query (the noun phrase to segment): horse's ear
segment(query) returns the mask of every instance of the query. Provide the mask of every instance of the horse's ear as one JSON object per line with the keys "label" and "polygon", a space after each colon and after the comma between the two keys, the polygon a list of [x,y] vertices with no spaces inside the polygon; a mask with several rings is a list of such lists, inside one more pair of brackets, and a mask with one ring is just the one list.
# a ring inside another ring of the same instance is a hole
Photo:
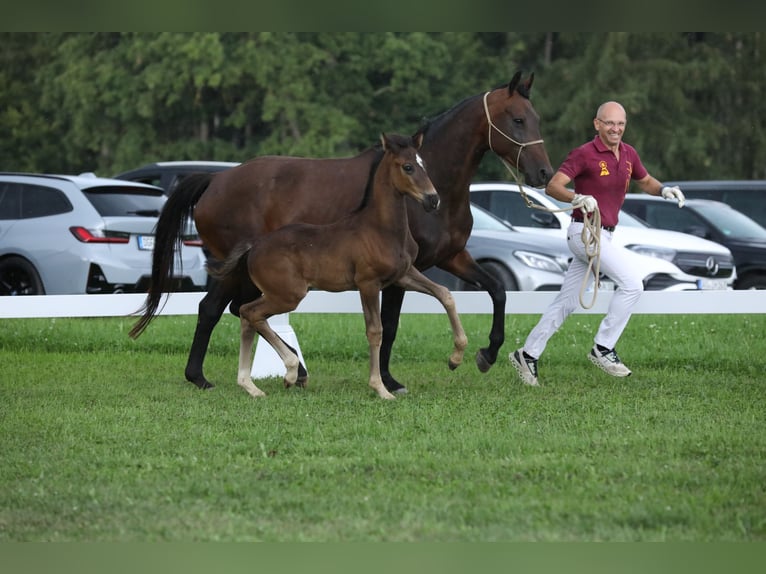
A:
{"label": "horse's ear", "polygon": [[525,84],[528,93],[531,89],[533,83],[534,77],[534,72],[532,72],[529,77],[526,81]]}
{"label": "horse's ear", "polygon": [[414,146],[417,151],[421,148],[423,142],[424,136],[423,132],[418,132],[412,139],[413,146]]}
{"label": "horse's ear", "polygon": [[388,139],[385,133],[381,132],[380,137],[381,143],[382,145],[384,150],[386,150],[390,147],[388,141]]}
{"label": "horse's ear", "polygon": [[517,71],[512,78],[510,82],[508,88],[510,96],[515,92],[521,78],[522,73],[521,71]]}

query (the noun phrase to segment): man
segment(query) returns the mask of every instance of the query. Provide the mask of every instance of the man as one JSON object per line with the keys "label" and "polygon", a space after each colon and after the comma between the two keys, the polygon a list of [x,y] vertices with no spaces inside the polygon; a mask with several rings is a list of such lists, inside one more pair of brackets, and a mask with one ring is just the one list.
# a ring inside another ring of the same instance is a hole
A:
{"label": "man", "polygon": [[[568,245],[574,256],[559,293],[527,337],[523,347],[510,354],[509,358],[525,384],[538,386],[537,363],[550,338],[578,306],[580,293],[586,273],[590,273],[586,248],[582,238],[584,214],[599,209],[601,217],[600,270],[616,284],[617,288],[594,338],[594,345],[588,356],[593,363],[612,376],[625,377],[632,373],[618,357],[615,347],[643,290],[642,277],[636,273],[637,266],[630,263],[634,254],[627,249],[611,244],[612,234],[618,222],[618,215],[632,179],[646,193],[676,200],[681,208],[685,199],[679,187],[666,187],[647,172],[634,148],[622,141],[626,125],[626,112],[620,103],[609,101],[600,106],[593,121],[596,135],[593,140],[571,151],[547,185],[546,193],[556,199],[571,203],[574,209],[567,235]],[[574,181],[574,193],[566,187]]]}

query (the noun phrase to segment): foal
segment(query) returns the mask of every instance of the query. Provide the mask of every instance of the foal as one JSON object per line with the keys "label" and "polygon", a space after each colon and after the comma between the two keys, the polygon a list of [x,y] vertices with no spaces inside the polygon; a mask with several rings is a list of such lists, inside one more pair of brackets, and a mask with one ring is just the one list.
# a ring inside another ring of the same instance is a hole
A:
{"label": "foal", "polygon": [[268,326],[268,317],[293,311],[311,288],[333,292],[359,290],[370,349],[370,386],[384,399],[396,398],[385,387],[381,378],[379,358],[382,336],[379,296],[382,289],[393,283],[405,289],[431,294],[441,302],[448,314],[453,331],[454,348],[448,364],[452,370],[462,362],[467,340],[450,291],[425,277],[413,265],[418,249],[408,227],[406,196],[414,198],[429,212],[439,208],[439,197],[425,170],[424,164],[417,152],[422,142],[422,135],[415,140],[405,136],[381,134],[384,155],[375,170],[366,192],[367,202],[355,212],[337,222],[325,225],[291,224],[259,238],[255,243],[239,245],[220,268],[209,272],[221,277],[233,271],[243,261],[251,278],[263,294],[240,308],[241,340],[237,383],[254,397],[266,395],[250,379],[255,331],[273,347],[286,366],[284,383],[287,388],[297,383],[299,361],[297,354]]}

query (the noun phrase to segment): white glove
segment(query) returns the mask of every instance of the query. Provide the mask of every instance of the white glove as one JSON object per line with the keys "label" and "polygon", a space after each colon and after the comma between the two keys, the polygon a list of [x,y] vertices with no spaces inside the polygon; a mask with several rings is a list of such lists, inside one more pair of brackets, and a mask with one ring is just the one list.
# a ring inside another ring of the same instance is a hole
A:
{"label": "white glove", "polygon": [[666,186],[661,189],[661,195],[665,200],[673,199],[677,200],[679,208],[683,207],[685,201],[685,197],[683,193],[678,186],[670,187]]}
{"label": "white glove", "polygon": [[591,213],[595,211],[598,207],[597,201],[595,197],[588,195],[575,194],[571,202],[572,206],[576,208],[581,208],[584,212]]}

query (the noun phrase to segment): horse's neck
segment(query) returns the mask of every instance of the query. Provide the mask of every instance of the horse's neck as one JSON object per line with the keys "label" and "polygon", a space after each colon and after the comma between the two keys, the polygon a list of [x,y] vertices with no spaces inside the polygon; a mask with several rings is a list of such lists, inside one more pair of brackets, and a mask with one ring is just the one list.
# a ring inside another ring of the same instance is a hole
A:
{"label": "horse's neck", "polygon": [[372,185],[372,190],[369,203],[366,210],[366,215],[371,219],[381,232],[389,235],[405,237],[409,228],[408,223],[405,196],[392,185],[388,172],[388,167],[381,163],[376,172]]}
{"label": "horse's neck", "polygon": [[440,193],[443,210],[448,210],[451,205],[461,205],[468,201],[468,188],[484,156],[489,149],[488,134],[481,129],[472,129],[466,134],[466,126],[486,126],[480,95],[468,99],[431,123],[425,133],[421,153],[426,160],[429,170],[429,176]]}

